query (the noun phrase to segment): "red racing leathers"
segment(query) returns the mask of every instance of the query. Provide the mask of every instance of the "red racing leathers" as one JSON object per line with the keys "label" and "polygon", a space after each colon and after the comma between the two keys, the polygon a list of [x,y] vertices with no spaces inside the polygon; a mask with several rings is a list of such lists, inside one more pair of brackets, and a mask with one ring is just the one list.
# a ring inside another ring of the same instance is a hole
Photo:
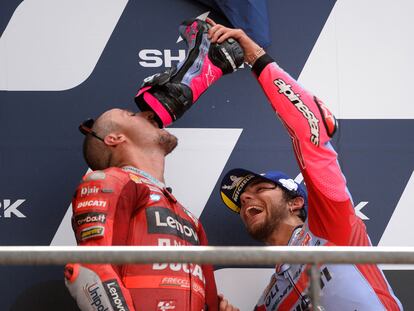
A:
{"label": "red racing leathers", "polygon": [[[72,222],[78,245],[84,246],[123,245],[167,246],[182,245],[207,245],[207,239],[202,226],[195,217],[180,204],[163,184],[148,174],[133,167],[124,167],[92,172],[85,176],[78,188],[72,203],[73,213]],[[172,263],[168,264],[153,264],[127,264],[123,265],[101,264],[68,264],[65,271],[67,287],[82,310],[110,311],[157,310],[218,310],[217,293],[212,266],[206,265]]]}
{"label": "red racing leathers", "polygon": [[[298,246],[336,245],[341,246],[367,246],[371,245],[364,223],[354,212],[353,203],[337,160],[337,155],[329,141],[335,130],[334,117],[320,100],[305,90],[267,55],[263,55],[253,66],[253,70],[268,99],[291,137],[295,154],[308,191],[308,216],[305,224],[294,231],[288,244]],[[321,303],[325,310],[400,310],[402,307],[379,268],[375,265],[321,265]],[[268,286],[256,306],[256,310],[304,310],[309,308],[308,288],[309,284],[306,265],[294,265],[285,264],[277,266]]]}

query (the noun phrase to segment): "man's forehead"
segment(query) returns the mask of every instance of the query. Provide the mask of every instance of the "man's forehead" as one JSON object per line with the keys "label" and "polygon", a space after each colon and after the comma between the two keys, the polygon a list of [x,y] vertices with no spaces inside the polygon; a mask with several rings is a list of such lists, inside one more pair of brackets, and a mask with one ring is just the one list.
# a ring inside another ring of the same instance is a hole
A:
{"label": "man's forehead", "polygon": [[113,116],[121,115],[127,112],[126,111],[126,110],[118,108],[114,108],[109,110],[108,110],[102,115]]}
{"label": "man's forehead", "polygon": [[118,108],[113,108],[104,112],[97,118],[93,127],[95,129],[98,127],[105,127],[109,125],[114,123],[114,120],[117,124],[116,120],[118,120],[122,115],[122,114],[126,112],[122,109]]}
{"label": "man's forehead", "polygon": [[111,109],[106,111],[101,114],[98,119],[103,120],[111,120],[115,118],[117,118],[121,116],[127,112],[126,110],[118,108],[113,108]]}

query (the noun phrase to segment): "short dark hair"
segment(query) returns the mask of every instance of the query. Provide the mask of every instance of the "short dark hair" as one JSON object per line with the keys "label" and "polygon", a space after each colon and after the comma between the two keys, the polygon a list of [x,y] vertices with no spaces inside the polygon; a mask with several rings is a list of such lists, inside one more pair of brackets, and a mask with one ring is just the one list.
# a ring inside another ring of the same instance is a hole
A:
{"label": "short dark hair", "polygon": [[[274,184],[282,190],[283,195],[283,199],[287,202],[288,202],[296,198],[297,197],[301,197],[298,195],[288,191],[282,187],[278,186],[280,185]],[[304,205],[299,211],[299,217],[303,222],[305,221],[307,217],[307,213],[304,207]]]}
{"label": "short dark hair", "polygon": [[110,167],[111,157],[112,159],[112,154],[110,148],[103,142],[90,135],[86,135],[83,144],[83,155],[85,160],[89,167],[93,170],[102,170]]}
{"label": "short dark hair", "polygon": [[89,167],[93,170],[102,170],[107,168],[111,166],[112,156],[112,148],[105,144],[104,140],[106,136],[117,129],[118,129],[118,125],[104,113],[99,117],[97,118],[92,127],[91,130],[102,139],[98,139],[92,135],[86,135],[83,144],[83,155],[85,160]]}

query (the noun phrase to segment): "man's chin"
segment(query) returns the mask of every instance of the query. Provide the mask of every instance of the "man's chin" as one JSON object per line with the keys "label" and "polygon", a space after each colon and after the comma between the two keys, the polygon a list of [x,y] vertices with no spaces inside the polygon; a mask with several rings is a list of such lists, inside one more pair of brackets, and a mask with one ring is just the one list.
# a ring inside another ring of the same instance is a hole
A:
{"label": "man's chin", "polygon": [[165,152],[165,155],[167,155],[173,151],[177,146],[178,145],[178,141],[177,137],[166,131],[167,134],[163,135],[160,139],[160,144],[162,145]]}
{"label": "man's chin", "polygon": [[166,151],[166,155],[170,154],[177,146],[178,144],[178,140],[176,139],[170,143],[168,147],[169,147]]}
{"label": "man's chin", "polygon": [[248,226],[247,229],[248,233],[256,240],[263,242],[265,242],[267,239],[269,235],[269,231],[267,226],[263,223],[255,223],[255,224]]}

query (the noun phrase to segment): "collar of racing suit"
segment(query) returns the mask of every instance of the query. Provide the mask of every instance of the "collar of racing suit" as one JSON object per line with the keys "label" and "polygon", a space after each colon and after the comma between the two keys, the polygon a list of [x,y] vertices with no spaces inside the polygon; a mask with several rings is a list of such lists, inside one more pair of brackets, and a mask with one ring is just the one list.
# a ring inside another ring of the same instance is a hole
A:
{"label": "collar of racing suit", "polygon": [[[290,264],[278,264],[275,268],[276,276],[285,278],[288,281],[294,290],[297,294],[301,302],[301,306],[302,310],[310,310],[311,301],[309,296],[307,293],[303,293],[298,289],[296,284],[290,272],[291,266]],[[300,226],[295,227],[293,231],[290,239],[287,245],[291,245],[295,240],[300,239],[300,235],[301,235],[303,231],[303,225],[298,225]]]}
{"label": "collar of racing suit", "polygon": [[177,200],[172,194],[172,188],[168,187],[163,183],[148,173],[132,166],[126,166],[121,169],[127,172],[131,172],[138,175],[145,177],[147,179],[156,186],[161,189],[165,196],[170,200],[175,203]]}
{"label": "collar of racing suit", "polygon": [[148,173],[132,166],[126,166],[122,167],[122,170],[131,172],[145,177],[146,178],[158,187],[162,189],[166,189],[167,188],[164,183],[163,183]]}

